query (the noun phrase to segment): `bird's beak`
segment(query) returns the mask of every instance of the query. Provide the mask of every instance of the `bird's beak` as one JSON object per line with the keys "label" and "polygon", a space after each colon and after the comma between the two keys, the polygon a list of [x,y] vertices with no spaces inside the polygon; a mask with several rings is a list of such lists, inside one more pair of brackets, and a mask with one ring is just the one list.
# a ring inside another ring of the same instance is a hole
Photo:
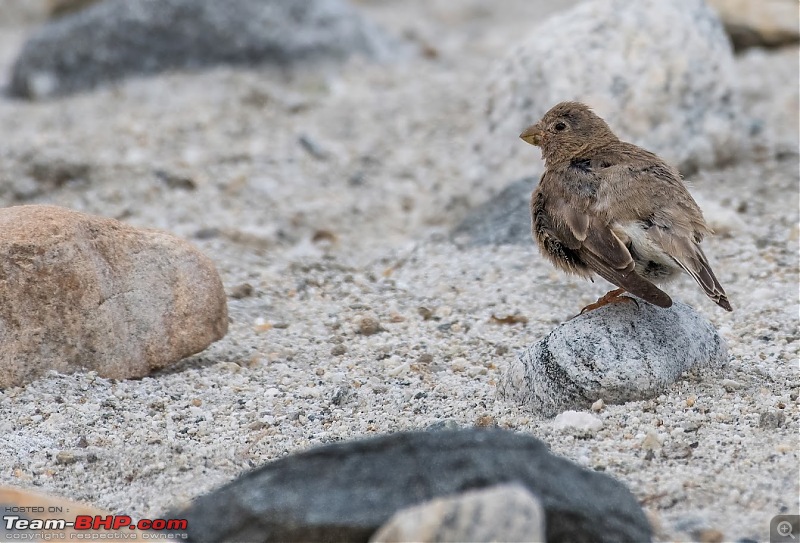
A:
{"label": "bird's beak", "polygon": [[536,146],[540,146],[542,142],[543,135],[543,131],[536,125],[532,125],[520,134],[520,138],[524,141],[532,145]]}

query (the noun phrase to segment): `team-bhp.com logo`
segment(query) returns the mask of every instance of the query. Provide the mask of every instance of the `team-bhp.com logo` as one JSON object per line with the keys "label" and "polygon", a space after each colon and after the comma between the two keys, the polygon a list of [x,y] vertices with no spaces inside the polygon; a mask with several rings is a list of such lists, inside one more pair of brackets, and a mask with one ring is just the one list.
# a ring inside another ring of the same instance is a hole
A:
{"label": "team-bhp.com logo", "polygon": [[[3,530],[0,530],[0,539],[10,540],[95,539],[185,539],[188,526],[187,519],[141,519],[137,521],[126,515],[112,515],[104,516],[78,515],[72,520],[54,518],[40,519],[36,518],[32,519],[12,514],[3,515]],[[126,534],[126,529],[131,531]]]}

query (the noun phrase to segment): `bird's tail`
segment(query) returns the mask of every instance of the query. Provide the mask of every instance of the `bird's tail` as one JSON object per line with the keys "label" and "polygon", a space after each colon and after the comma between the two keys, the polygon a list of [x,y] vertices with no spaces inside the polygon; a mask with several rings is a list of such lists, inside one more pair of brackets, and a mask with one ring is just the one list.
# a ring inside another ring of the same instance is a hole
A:
{"label": "bird's tail", "polygon": [[700,247],[696,245],[694,253],[688,262],[682,262],[676,259],[676,261],[703,289],[708,297],[718,305],[728,311],[734,311],[723,288],[714,274],[709,264],[705,255]]}

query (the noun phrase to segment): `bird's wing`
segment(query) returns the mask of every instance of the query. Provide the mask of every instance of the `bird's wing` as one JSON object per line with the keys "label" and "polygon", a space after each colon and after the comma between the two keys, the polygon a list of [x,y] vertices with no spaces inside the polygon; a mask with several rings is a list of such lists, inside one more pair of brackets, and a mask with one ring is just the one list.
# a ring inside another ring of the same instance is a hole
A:
{"label": "bird's wing", "polygon": [[705,234],[711,233],[703,218],[702,213],[686,187],[678,171],[653,154],[631,144],[619,141],[619,144],[602,151],[591,162],[591,172],[598,180],[598,190],[592,208],[594,212],[603,217],[609,222],[648,221],[684,232],[691,239],[699,243]]}
{"label": "bird's wing", "polygon": [[632,294],[660,307],[670,307],[673,303],[669,296],[649,281],[634,272],[635,264],[631,255],[627,248],[608,226],[600,219],[589,212],[581,212],[564,200],[551,207],[553,235],[559,239],[564,240],[571,245],[585,264],[593,271],[605,279]]}
{"label": "bird's wing", "polygon": [[[628,144],[622,143],[609,153],[605,154],[599,159],[611,167],[595,170],[595,174],[606,179],[600,185],[610,191],[602,200],[606,202],[613,202],[616,219],[643,221],[651,226],[647,231],[648,237],[670,257],[701,286],[710,299],[728,311],[732,309],[725,293],[710,267],[699,245],[705,234],[711,232],[703,218],[702,213],[677,172],[655,155]],[[595,209],[601,213],[609,209]]]}

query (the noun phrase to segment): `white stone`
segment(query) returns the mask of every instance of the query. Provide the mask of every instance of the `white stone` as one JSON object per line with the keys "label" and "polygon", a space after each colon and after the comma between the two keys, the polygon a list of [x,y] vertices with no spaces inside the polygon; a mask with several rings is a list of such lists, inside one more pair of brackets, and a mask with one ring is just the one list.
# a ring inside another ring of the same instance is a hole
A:
{"label": "white stone", "polygon": [[371,543],[390,543],[412,541],[421,542],[500,541],[545,542],[545,515],[539,500],[520,484],[504,484],[447,497],[434,499],[424,503],[402,509],[393,515],[370,539]]}
{"label": "white stone", "polygon": [[589,413],[578,411],[566,411],[556,416],[553,422],[553,426],[555,430],[588,433],[593,433],[599,431],[603,426],[602,420],[595,416]]}

